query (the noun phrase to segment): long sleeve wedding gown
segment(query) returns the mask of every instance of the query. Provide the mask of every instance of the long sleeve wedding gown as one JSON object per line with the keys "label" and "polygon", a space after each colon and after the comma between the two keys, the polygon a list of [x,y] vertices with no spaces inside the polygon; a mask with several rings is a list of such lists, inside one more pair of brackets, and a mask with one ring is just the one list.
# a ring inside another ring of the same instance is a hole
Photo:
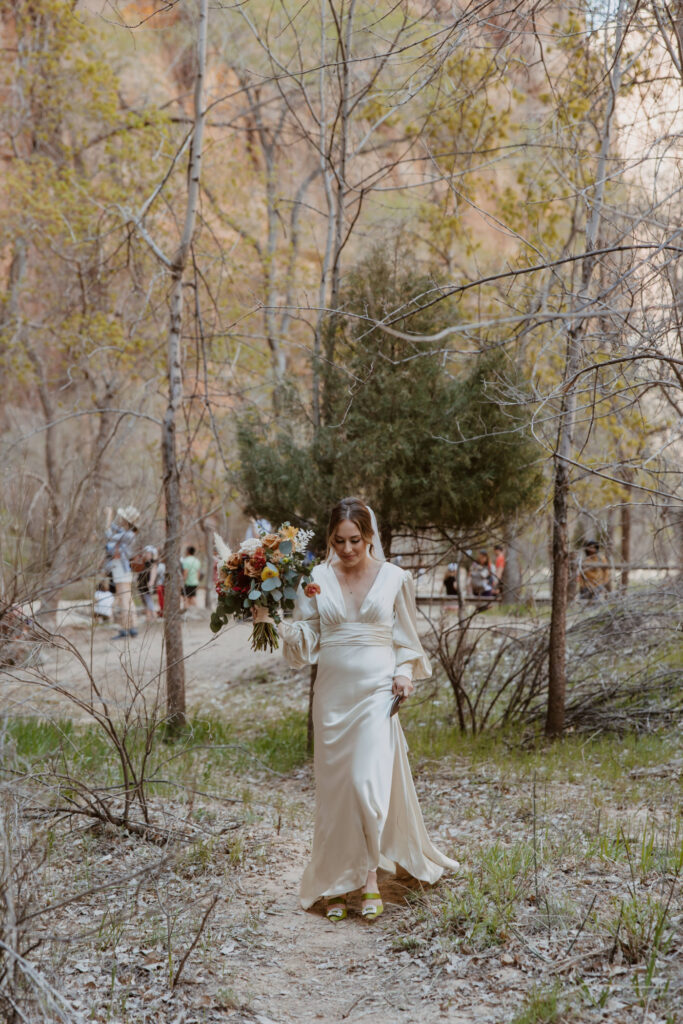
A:
{"label": "long sleeve wedding gown", "polygon": [[429,839],[417,799],[407,755],[407,747],[398,716],[390,717],[393,678],[396,674],[419,680],[432,674],[417,633],[414,585],[410,574],[391,563],[384,561],[360,608],[357,621],[349,621],[338,576],[328,562],[314,568],[312,577],[322,590],[317,597],[307,598],[300,589],[293,621],[279,625],[285,659],[294,667],[318,663],[313,706],[315,747],[316,811],[312,855],[301,882],[302,907],[309,908],[317,899],[347,893],[364,885],[368,871],[379,866],[393,872],[399,864],[414,877],[433,884],[446,869],[456,870],[459,865],[440,852]]}

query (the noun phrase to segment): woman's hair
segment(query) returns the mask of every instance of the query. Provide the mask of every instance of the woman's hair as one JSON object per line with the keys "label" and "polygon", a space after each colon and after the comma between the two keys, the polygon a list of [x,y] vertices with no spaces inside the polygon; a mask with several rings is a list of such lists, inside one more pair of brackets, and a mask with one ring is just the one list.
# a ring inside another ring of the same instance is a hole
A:
{"label": "woman's hair", "polygon": [[340,500],[333,508],[330,514],[327,530],[327,551],[329,551],[334,533],[340,524],[344,521],[351,521],[357,526],[364,542],[369,545],[370,555],[372,553],[374,530],[369,509],[361,499],[354,497],[347,497]]}

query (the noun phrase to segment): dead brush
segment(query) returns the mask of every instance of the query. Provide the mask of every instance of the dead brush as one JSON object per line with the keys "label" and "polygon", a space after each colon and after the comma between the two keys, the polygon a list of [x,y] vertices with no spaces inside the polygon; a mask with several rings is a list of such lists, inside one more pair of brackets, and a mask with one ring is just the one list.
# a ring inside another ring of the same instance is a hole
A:
{"label": "dead brush", "polygon": [[[4,784],[0,797],[0,1016],[11,1024],[22,1019],[20,1005],[38,982],[39,973],[29,964],[28,957],[43,943],[31,925],[37,909],[35,903],[36,877],[46,858],[46,845],[37,837],[26,836],[21,828],[17,795],[11,786]],[[54,1009],[56,1020],[68,1019],[61,1014],[64,1009],[57,1000]],[[49,993],[50,987],[46,981],[44,995]]]}
{"label": "dead brush", "polygon": [[[428,652],[441,668],[449,683],[454,697],[459,732],[475,735],[492,726],[504,726],[524,718],[533,703],[543,691],[546,681],[547,629],[542,627],[520,636],[503,627],[480,628],[481,617],[475,613],[461,622],[448,625],[445,619],[429,620],[430,631],[424,643]],[[477,628],[472,627],[476,618]]]}
{"label": "dead brush", "polygon": [[51,1024],[84,1024],[85,1017],[70,1002],[68,998],[50,979],[42,966],[38,966],[36,954],[42,947],[77,947],[83,939],[102,937],[102,921],[78,932],[55,926],[55,918],[59,912],[80,905],[88,905],[96,893],[124,890],[134,901],[141,885],[169,866],[171,859],[164,854],[152,864],[114,876],[101,885],[87,885],[56,901],[44,894],[44,871],[51,840],[49,831],[41,824],[34,830],[26,825],[27,812],[32,802],[29,795],[12,780],[4,783],[0,795],[0,1018],[10,1024],[25,1022]]}
{"label": "dead brush", "polygon": [[[647,732],[677,722],[683,705],[683,648],[680,635],[680,606],[683,599],[683,582],[673,580],[664,585],[631,594],[618,594],[578,615],[567,630],[567,672],[566,727],[580,732],[629,731]],[[473,734],[519,722],[535,725],[545,719],[547,701],[549,625],[538,626],[520,634],[517,628],[505,623],[482,627],[481,617],[475,614],[455,624],[446,618],[430,619],[425,646],[444,674],[453,692],[458,731]]]}
{"label": "dead brush", "polygon": [[[98,680],[88,660],[68,637],[33,625],[34,640],[41,642],[44,649],[68,657],[87,680],[87,693],[78,692],[54,677],[44,663],[24,666],[19,677],[22,685],[49,691],[96,728],[87,733],[83,742],[87,748],[79,761],[68,755],[73,743],[68,736],[39,763],[31,765],[30,784],[32,789],[42,791],[41,806],[44,812],[60,817],[81,817],[119,828],[161,845],[175,838],[189,838],[185,822],[173,822],[167,811],[161,816],[154,812],[151,801],[155,784],[164,784],[163,769],[178,756],[178,747],[192,741],[178,735],[172,748],[165,743],[168,737],[161,690],[161,673],[155,673],[145,680],[122,653],[120,661],[123,677],[122,692],[115,697],[108,694]],[[103,779],[92,778],[99,768]],[[21,777],[21,769],[15,769],[15,778]]]}

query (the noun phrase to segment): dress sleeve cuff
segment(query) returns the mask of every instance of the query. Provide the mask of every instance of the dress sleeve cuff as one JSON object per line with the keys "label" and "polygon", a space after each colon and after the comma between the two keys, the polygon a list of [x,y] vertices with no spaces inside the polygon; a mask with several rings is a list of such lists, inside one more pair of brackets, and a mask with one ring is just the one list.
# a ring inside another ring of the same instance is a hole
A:
{"label": "dress sleeve cuff", "polygon": [[413,678],[413,666],[412,662],[408,662],[401,665],[397,666],[394,673],[394,677],[399,676],[403,676],[407,678],[412,682]]}
{"label": "dress sleeve cuff", "polygon": [[280,638],[286,643],[291,643],[296,641],[299,636],[299,629],[292,622],[281,621],[277,626],[277,631]]}

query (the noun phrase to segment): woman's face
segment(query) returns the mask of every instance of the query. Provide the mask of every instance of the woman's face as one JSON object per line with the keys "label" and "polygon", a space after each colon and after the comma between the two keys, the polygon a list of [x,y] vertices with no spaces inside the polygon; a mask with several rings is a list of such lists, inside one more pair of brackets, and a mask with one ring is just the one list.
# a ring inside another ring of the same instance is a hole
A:
{"label": "woman's face", "polygon": [[352,520],[343,520],[337,527],[331,536],[331,546],[345,567],[352,568],[359,565],[366,558],[367,545],[363,539],[359,528]]}

